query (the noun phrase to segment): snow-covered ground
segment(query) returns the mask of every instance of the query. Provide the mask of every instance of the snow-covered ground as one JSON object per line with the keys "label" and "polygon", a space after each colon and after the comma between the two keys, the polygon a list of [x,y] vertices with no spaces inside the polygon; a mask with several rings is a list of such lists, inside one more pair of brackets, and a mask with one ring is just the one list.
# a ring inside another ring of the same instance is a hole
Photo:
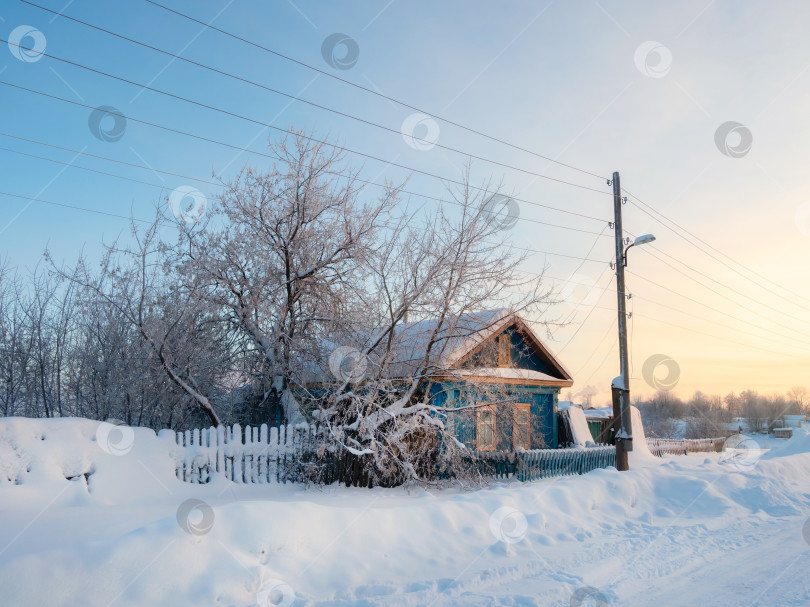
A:
{"label": "snow-covered ground", "polygon": [[182,483],[174,478],[173,439],[142,429],[115,428],[86,420],[0,420],[0,604],[10,606],[67,605],[85,606],[370,605],[688,605],[810,605],[810,434],[800,429],[790,441],[771,441],[766,452],[747,451],[732,461],[724,453],[656,459],[640,451],[633,454],[632,471],[598,470],[587,475],[527,483],[496,483],[479,490],[396,490],[237,485],[223,481],[201,486]]}

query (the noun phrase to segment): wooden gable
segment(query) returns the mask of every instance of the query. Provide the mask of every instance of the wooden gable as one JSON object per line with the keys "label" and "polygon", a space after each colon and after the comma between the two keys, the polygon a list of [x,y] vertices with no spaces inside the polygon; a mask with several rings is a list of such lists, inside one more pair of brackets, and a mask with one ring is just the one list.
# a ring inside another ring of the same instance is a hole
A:
{"label": "wooden gable", "polygon": [[513,369],[539,373],[547,377],[540,379],[532,378],[530,373],[527,378],[508,377],[509,373],[503,373],[504,377],[488,377],[489,383],[504,383],[566,387],[573,385],[573,379],[568,371],[536,336],[532,330],[518,318],[513,318],[499,330],[492,333],[488,338],[457,361],[453,368],[465,371],[479,369]]}

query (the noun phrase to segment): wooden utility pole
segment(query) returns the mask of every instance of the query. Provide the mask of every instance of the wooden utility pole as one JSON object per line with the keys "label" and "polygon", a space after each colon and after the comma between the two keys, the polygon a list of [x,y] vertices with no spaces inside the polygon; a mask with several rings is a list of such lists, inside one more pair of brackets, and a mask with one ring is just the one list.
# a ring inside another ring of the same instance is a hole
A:
{"label": "wooden utility pole", "polygon": [[620,376],[614,379],[611,387],[612,391],[614,420],[616,451],[616,466],[619,471],[625,471],[629,469],[628,452],[632,450],[632,430],[629,391],[629,372],[627,334],[626,298],[625,285],[625,254],[622,224],[622,201],[619,172],[614,172],[612,180],[614,205],[614,221],[616,260],[616,270],[620,366]]}

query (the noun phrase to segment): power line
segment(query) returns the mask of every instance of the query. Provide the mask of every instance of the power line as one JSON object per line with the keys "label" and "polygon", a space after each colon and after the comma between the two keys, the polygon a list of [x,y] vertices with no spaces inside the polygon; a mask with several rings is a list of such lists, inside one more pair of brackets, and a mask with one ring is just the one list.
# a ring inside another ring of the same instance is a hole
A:
{"label": "power line", "polygon": [[[618,342],[618,334],[613,343],[602,360],[598,366],[588,377],[583,383],[586,388],[588,383],[596,373],[600,371],[611,355],[614,351]],[[607,335],[614,328],[611,326],[606,334]]]}
{"label": "power line", "polygon": [[[585,318],[579,325],[575,332],[568,340],[562,348],[557,352],[560,354],[571,344],[591,316],[596,306],[592,306]],[[613,283],[614,276],[612,276],[609,281],[607,285],[603,288],[601,288],[601,292],[597,301],[601,300],[607,290]],[[607,271],[607,268],[604,270]]]}
{"label": "power line", "polygon": [[[149,224],[149,221],[140,219],[130,216],[129,217],[113,213],[91,209],[81,206],[57,202],[29,196],[0,191],[0,195],[37,202],[54,206],[87,212]],[[560,253],[513,246],[513,248],[521,249],[529,252],[565,258],[588,261],[595,263],[608,263],[600,260],[596,260]],[[381,223],[381,225],[390,227],[390,224]]]}
{"label": "power line", "polygon": [[[679,308],[662,303],[647,297],[634,295],[633,299],[639,299],[674,311],[711,324],[720,327],[726,328],[736,332],[749,335],[757,339],[775,341],[781,345],[788,345],[773,339],[773,337],[762,336],[740,328],[721,323],[711,319],[692,313],[686,311]],[[810,345],[810,342],[795,340],[805,345]],[[799,348],[801,346],[791,346]],[[796,339],[788,337],[788,339]],[[782,336],[779,337],[786,337],[788,336]]]}
{"label": "power line", "polygon": [[[776,333],[771,329],[734,315],[717,308],[711,306],[686,295],[678,291],[660,284],[646,277],[629,270],[625,270],[630,274],[671,293],[696,304],[702,307],[744,324],[752,326],[786,339],[792,339],[801,343],[810,343],[799,340],[794,336]],[[638,297],[652,301],[651,299],[641,296],[634,295],[634,297]]]}
{"label": "power line", "polygon": [[166,190],[167,186],[153,183],[107,172],[86,167],[73,163],[65,162],[16,150],[0,146],[0,150],[32,158],[57,164],[71,168],[82,170],[133,182]]}
{"label": "power line", "polygon": [[0,136],[9,138],[72,153],[89,157],[99,159],[153,172],[172,176],[217,186],[222,185],[214,182],[173,172],[157,169],[152,167],[94,154],[88,152],[65,147],[49,143],[27,138],[14,135],[8,133],[0,132]]}
{"label": "power line", "polygon": [[64,203],[58,202],[16,194],[8,192],[0,191],[0,195],[10,197],[37,202],[54,206],[75,210],[113,217],[130,221],[135,221],[141,223],[150,223],[150,222],[132,217],[129,217],[117,214]]}
{"label": "power line", "polygon": [[[110,115],[119,116],[137,123],[144,124],[152,127],[237,150],[243,152],[250,153],[278,160],[274,155],[246,149],[242,147],[222,142],[206,137],[183,131],[123,114],[124,113],[109,112]],[[392,162],[373,156],[331,144],[325,143],[329,146],[339,151],[344,151],[372,159],[391,166],[395,166],[431,177],[441,181],[467,187],[485,194],[496,192],[428,172]],[[93,106],[39,91],[1,80],[0,84],[73,105],[94,110]],[[604,219],[520,198],[510,197],[515,201],[599,222],[606,223]],[[286,130],[276,126],[263,125],[280,131],[289,134]],[[320,141],[301,135],[306,139],[316,142]],[[258,124],[264,124],[257,121]]]}
{"label": "power line", "polygon": [[[728,299],[726,295],[715,290],[655,255],[651,250],[655,250],[667,257],[683,265],[690,270],[704,277],[718,285],[725,288],[742,297],[756,304],[804,323],[810,323],[810,322],[801,318],[780,310],[747,295],[713,278],[670,255],[653,245],[642,247],[642,251],[649,255],[658,261],[666,265],[700,286],[746,310],[755,314],[759,315],[760,313],[737,301]],[[772,320],[773,323],[795,332],[797,328]],[[800,333],[806,337],[810,337],[807,333]]]}
{"label": "power line", "polygon": [[[725,288],[738,295],[761,306],[788,317],[806,323],[810,322],[806,320],[785,312],[749,296],[721,282],[714,279],[679,260],[676,260],[690,270],[708,279],[718,285]],[[667,262],[660,257],[651,252],[650,248],[660,252],[660,249],[653,246],[645,246],[640,249],[655,259],[673,269],[690,280],[722,297],[726,296],[711,288]],[[735,304],[755,313],[754,311],[738,302],[734,301]],[[795,327],[790,327],[786,325],[780,325],[788,329],[795,330]]]}
{"label": "power line", "polygon": [[[59,14],[65,18],[129,42],[212,72],[259,88],[277,95],[327,111],[400,136],[404,134],[400,129],[396,129],[302,98],[236,75],[184,57],[122,35],[112,31],[66,15]],[[601,191],[568,181],[538,173],[495,160],[474,154],[430,140],[425,139],[411,135],[407,135],[415,140],[478,160],[541,178],[576,187],[609,194]],[[43,56],[113,78],[134,84],[130,81],[48,53],[42,53]],[[56,11],[22,0],[32,6],[56,14]],[[145,89],[160,93],[168,94],[162,91],[143,85]]]}
{"label": "power line", "polygon": [[[151,0],[146,0],[147,2],[183,18],[239,41],[316,72],[320,74],[404,107],[424,114],[433,118],[496,142],[564,167],[607,181],[606,177],[600,175],[554,159],[466,126],[443,117],[372,89],[358,84],[279,52],[227,31]],[[21,0],[27,3],[36,6],[26,0]]]}
{"label": "power line", "polygon": [[[793,354],[780,352],[741,342],[717,335],[712,334],[701,330],[694,329],[666,321],[649,315],[639,314],[640,318],[645,318],[681,329],[709,337],[726,341],[749,348],[754,349],[761,350],[769,353],[787,357],[796,358],[800,360],[808,360],[808,357],[803,357]],[[612,310],[603,306],[599,306],[601,309]],[[694,315],[684,312],[686,314],[694,317]]]}
{"label": "power line", "polygon": [[688,327],[687,327],[642,314],[638,316],[657,322],[670,325],[679,329],[697,333],[704,336],[722,340],[749,348],[760,350],[780,356],[795,358],[806,362],[810,358],[804,355],[804,357],[786,353],[780,352],[741,342]]}
{"label": "power line", "polygon": [[[688,238],[635,202],[631,201],[634,206],[644,213],[703,253],[737,274],[761,288],[781,298],[784,296],[764,286],[759,282],[751,278],[696,244],[694,239],[713,250],[762,280],[766,281],[792,295],[806,301],[810,301],[805,297],[771,280],[729,256],[685,228],[633,194],[625,189],[626,193],[634,200],[672,224],[689,236]],[[806,310],[810,310],[810,308],[798,303],[789,301],[793,304]]]}
{"label": "power line", "polygon": [[[158,169],[151,166],[141,165],[104,156],[92,154],[86,152],[31,139],[0,132],[0,136],[6,137],[35,144],[111,162],[122,164],[131,167],[200,182],[219,187],[225,187],[225,184]],[[7,148],[0,147],[3,150],[75,168],[91,171],[109,176],[132,181],[155,187],[166,187],[160,185],[133,179],[119,175],[96,170],[69,163],[30,154]],[[600,232],[552,223],[526,217],[517,217],[518,220],[545,226],[600,236],[611,236],[604,234],[604,229]],[[397,189],[401,193],[442,203],[462,205],[457,201],[435,197],[424,194],[403,189]],[[354,181],[386,189],[387,185],[353,176]]]}
{"label": "power line", "polygon": [[[200,107],[277,131],[287,133],[286,129],[234,112],[146,85],[90,67],[84,64],[65,59],[43,52],[41,55],[115,80]],[[605,191],[558,179],[484,158],[479,156],[475,156],[453,148],[447,148],[460,154],[529,174],[536,177],[607,195]],[[348,148],[309,136],[301,135],[307,140],[336,149],[340,149],[356,155],[427,175],[435,176],[432,174],[382,159],[373,155]],[[0,38],[0,42],[16,46],[16,45]]]}

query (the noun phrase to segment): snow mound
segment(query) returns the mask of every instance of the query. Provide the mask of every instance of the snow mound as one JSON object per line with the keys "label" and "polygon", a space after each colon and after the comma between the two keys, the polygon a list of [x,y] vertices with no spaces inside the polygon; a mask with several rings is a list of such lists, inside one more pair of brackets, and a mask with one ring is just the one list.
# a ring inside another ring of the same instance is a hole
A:
{"label": "snow mound", "polygon": [[583,410],[577,407],[571,407],[566,410],[569,418],[573,441],[578,446],[584,447],[589,443],[593,444],[593,438],[591,434]]}
{"label": "snow mound", "polygon": [[130,427],[117,422],[103,422],[71,418],[46,419],[6,418],[0,421],[0,499],[11,504],[24,505],[29,499],[35,501],[44,494],[55,494],[59,505],[111,504],[147,500],[165,491],[164,487],[178,485],[172,453],[176,448],[173,432],[167,431],[159,437],[151,429]]}
{"label": "snow mound", "polygon": [[771,447],[770,451],[763,456],[763,458],[769,458],[781,457],[805,453],[810,453],[810,427],[804,427],[800,428],[793,428],[791,439],[784,439],[769,441]]}

